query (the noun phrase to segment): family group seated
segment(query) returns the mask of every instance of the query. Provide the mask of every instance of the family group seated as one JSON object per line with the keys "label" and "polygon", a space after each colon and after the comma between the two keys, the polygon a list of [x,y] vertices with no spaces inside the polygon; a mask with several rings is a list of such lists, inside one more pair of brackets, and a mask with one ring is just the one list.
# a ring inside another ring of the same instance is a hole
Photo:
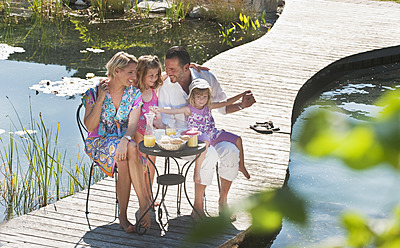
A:
{"label": "family group seated", "polygon": [[[246,90],[239,94],[228,98],[214,74],[209,70],[191,63],[189,54],[184,47],[174,46],[167,50],[164,59],[165,74],[162,70],[162,66],[158,56],[144,55],[138,58],[125,52],[118,52],[106,64],[107,78],[85,92],[82,99],[85,108],[84,123],[88,131],[88,136],[85,141],[85,150],[92,160],[96,162],[105,174],[113,176],[114,168],[118,167],[117,196],[119,204],[119,225],[127,233],[136,232],[137,225],[146,230],[150,228],[151,220],[148,210],[152,206],[151,187],[156,169],[149,163],[155,164],[156,156],[147,157],[138,150],[138,144],[144,140],[146,125],[146,113],[154,113],[155,117],[153,123],[155,129],[165,129],[172,125],[178,130],[198,130],[201,135],[197,138],[206,143],[207,148],[195,162],[194,175],[194,202],[191,217],[196,221],[204,217],[203,196],[207,186],[211,185],[217,164],[221,184],[218,203],[219,212],[227,206],[227,196],[233,182],[241,171],[245,178],[250,179],[250,175],[245,166],[242,137],[217,127],[211,112],[214,108],[224,115],[248,108],[256,102],[251,90]],[[129,221],[127,213],[132,185],[140,204],[135,224]]]}

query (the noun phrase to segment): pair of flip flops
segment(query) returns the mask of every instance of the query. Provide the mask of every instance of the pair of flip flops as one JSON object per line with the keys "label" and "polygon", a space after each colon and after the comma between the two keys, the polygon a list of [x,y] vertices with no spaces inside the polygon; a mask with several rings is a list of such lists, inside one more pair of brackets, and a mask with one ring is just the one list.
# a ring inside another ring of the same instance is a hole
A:
{"label": "pair of flip flops", "polygon": [[272,134],[272,133],[280,130],[280,128],[279,127],[275,127],[272,121],[268,121],[264,122],[256,122],[256,124],[254,125],[250,125],[250,128],[256,131],[257,132],[265,134]]}

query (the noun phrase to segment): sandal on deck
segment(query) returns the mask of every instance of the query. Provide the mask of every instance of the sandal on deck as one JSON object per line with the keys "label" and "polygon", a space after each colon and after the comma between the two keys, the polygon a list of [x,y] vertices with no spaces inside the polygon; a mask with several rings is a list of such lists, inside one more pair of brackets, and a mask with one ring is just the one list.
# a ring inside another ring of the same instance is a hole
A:
{"label": "sandal on deck", "polygon": [[250,125],[250,128],[256,131],[257,132],[265,134],[271,134],[275,131],[279,131],[281,129],[278,127],[274,127],[274,125],[272,121],[268,121],[266,122],[256,122],[256,124],[254,125]]}

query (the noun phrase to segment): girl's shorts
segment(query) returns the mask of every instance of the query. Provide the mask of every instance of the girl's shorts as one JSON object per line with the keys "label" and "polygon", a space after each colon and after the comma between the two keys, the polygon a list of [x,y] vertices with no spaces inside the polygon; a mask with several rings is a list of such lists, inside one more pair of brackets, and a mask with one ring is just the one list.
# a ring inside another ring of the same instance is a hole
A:
{"label": "girl's shorts", "polygon": [[221,132],[217,137],[217,138],[213,140],[212,139],[210,143],[213,147],[214,145],[220,142],[226,141],[231,143],[236,144],[236,142],[239,137],[239,136],[232,133],[228,132],[224,130],[221,130]]}

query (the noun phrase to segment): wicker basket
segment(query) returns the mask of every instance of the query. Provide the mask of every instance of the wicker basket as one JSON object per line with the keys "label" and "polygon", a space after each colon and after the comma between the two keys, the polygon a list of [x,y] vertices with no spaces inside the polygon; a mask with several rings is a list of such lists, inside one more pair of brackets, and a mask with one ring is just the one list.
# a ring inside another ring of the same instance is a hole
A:
{"label": "wicker basket", "polygon": [[186,145],[186,141],[182,142],[184,143],[178,144],[166,143],[164,142],[156,141],[157,145],[162,149],[165,150],[174,151],[183,149]]}

